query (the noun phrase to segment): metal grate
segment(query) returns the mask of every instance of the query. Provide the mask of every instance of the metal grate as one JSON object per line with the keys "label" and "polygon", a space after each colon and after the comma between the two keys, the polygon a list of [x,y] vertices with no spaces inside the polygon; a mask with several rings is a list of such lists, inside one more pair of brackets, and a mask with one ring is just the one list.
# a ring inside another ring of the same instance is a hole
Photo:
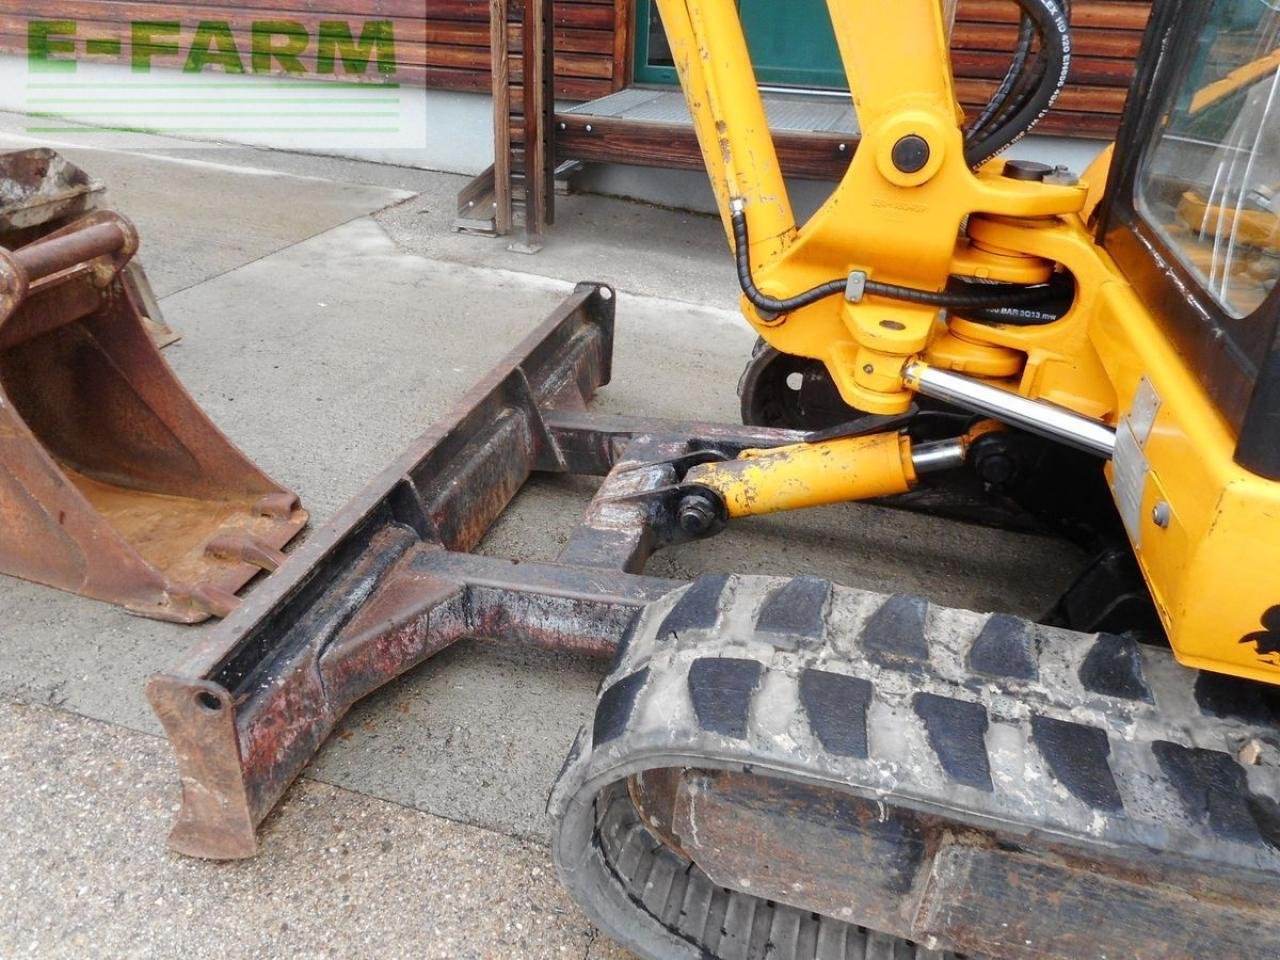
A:
{"label": "metal grate", "polygon": [[[853,104],[844,98],[821,95],[766,93],[763,97],[771,128],[776,132],[799,133],[841,133],[856,137],[859,131]],[[602,98],[559,111],[563,114],[693,126],[682,92],[674,90],[632,87]]]}

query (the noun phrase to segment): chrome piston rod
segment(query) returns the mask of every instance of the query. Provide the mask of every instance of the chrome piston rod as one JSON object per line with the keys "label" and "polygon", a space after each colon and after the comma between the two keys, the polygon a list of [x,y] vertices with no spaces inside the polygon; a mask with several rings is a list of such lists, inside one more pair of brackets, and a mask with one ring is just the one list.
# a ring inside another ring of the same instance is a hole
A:
{"label": "chrome piston rod", "polygon": [[924,363],[914,362],[907,365],[903,372],[904,382],[920,394],[999,421],[1007,425],[1060,442],[1110,460],[1115,450],[1115,431],[1106,425],[1090,419],[1058,405],[1030,399],[951,372],[936,369]]}
{"label": "chrome piston rod", "polygon": [[968,443],[966,438],[961,437],[913,446],[911,455],[913,467],[918,475],[947,471],[963,466],[967,459]]}

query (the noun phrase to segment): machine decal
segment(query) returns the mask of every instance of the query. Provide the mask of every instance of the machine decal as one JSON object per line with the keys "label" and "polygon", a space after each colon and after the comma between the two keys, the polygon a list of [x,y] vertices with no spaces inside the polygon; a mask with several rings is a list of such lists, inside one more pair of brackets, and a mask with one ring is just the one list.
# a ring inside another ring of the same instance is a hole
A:
{"label": "machine decal", "polygon": [[1129,418],[1124,418],[1117,431],[1115,453],[1113,459],[1113,489],[1119,512],[1131,539],[1136,547],[1141,547],[1143,496],[1150,467],[1139,440],[1134,433]]}
{"label": "machine decal", "polygon": [[1260,659],[1270,664],[1280,664],[1280,605],[1271,608],[1264,613],[1260,621],[1264,629],[1247,634],[1239,643],[1251,643],[1255,644]]}
{"label": "machine decal", "polygon": [[1143,498],[1150,467],[1144,449],[1161,406],[1161,399],[1148,379],[1144,376],[1139,385],[1130,411],[1122,420],[1117,431],[1116,446],[1113,462],[1113,489],[1119,511],[1134,545],[1140,548],[1142,538]]}

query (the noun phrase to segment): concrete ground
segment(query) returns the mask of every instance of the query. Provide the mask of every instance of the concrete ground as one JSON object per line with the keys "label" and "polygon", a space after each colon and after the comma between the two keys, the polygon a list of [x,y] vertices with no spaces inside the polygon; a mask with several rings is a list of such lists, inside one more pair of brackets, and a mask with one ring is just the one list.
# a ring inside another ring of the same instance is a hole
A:
{"label": "concrete ground", "polygon": [[[228,866],[190,861],[165,852],[164,839],[177,797],[175,768],[141,692],[146,676],[173,664],[207,630],[136,619],[106,605],[14,580],[0,582],[0,956],[160,957],[198,950],[209,956],[621,957],[556,886],[547,848],[546,796],[577,728],[590,719],[599,666],[475,641],[446,652],[357,706],[264,828],[260,858]],[[169,321],[184,337],[164,354],[212,418],[271,474],[299,492],[318,526],[436,417],[582,278],[611,282],[621,290],[614,380],[596,404],[606,412],[735,419],[734,385],[754,337],[734,314],[735,284],[720,225],[714,219],[593,196],[566,197],[546,250],[532,257],[509,253],[504,242],[456,235],[449,227],[460,176],[247,149],[194,149],[158,138],[141,150],[104,149],[88,136],[58,147],[110,185],[114,204],[140,223],[145,263]],[[1079,559],[1059,543],[854,505],[750,522],[720,538],[654,558],[652,572],[685,578],[707,571],[817,573],[854,586],[923,593],[950,605],[1037,615],[1067,584]],[[482,551],[522,559],[554,558],[593,489],[587,480],[563,478],[533,481],[486,538]],[[0,115],[0,147],[29,145],[14,118]]]}

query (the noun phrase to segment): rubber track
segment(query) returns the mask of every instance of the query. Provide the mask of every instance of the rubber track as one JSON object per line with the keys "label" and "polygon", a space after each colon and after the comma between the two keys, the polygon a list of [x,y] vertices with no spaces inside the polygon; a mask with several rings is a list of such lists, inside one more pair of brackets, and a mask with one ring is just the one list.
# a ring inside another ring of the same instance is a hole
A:
{"label": "rubber track", "polygon": [[706,955],[741,960],[764,958],[771,960],[954,960],[954,955],[922,948],[895,937],[870,931],[826,917],[781,905],[716,885],[697,866],[666,846],[641,822],[623,784],[614,784],[598,798],[595,840],[616,881],[634,904]]}
{"label": "rubber track", "polygon": [[554,852],[564,882],[598,923],[627,947],[649,957],[941,958],[946,955],[714,885],[699,869],[662,844],[640,821],[625,789],[626,778],[642,770],[686,766],[753,771],[820,784],[992,830],[1006,829],[1115,854],[1124,849],[1220,875],[1223,870],[1280,889],[1274,796],[1280,796],[1280,771],[1272,759],[1245,767],[1236,757],[1252,741],[1275,743],[1276,721],[1254,685],[1183,669],[1165,652],[1113,636],[1088,636],[1032,624],[1014,617],[949,610],[906,595],[891,597],[838,587],[814,578],[706,577],[650,606],[635,621],[602,690],[594,724],[581,733],[548,805],[558,825]]}

